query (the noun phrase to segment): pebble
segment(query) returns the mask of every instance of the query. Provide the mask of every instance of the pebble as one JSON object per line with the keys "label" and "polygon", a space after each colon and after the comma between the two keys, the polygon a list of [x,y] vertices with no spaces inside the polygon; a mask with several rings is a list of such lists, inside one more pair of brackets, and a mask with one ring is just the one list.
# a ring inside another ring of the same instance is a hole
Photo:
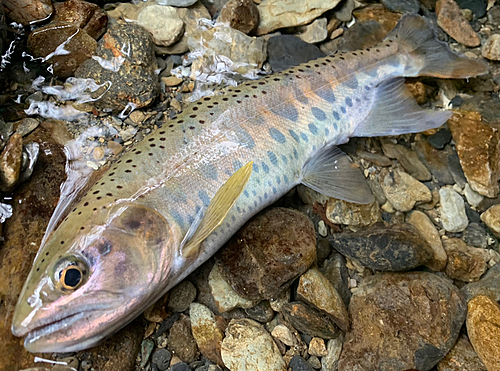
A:
{"label": "pebble", "polygon": [[476,247],[482,248],[486,248],[488,244],[487,239],[486,231],[480,224],[476,223],[470,223],[466,229],[463,234],[463,240],[469,245]]}
{"label": "pebble", "polygon": [[371,5],[354,10],[353,13],[358,22],[376,21],[381,28],[383,36],[385,35],[393,29],[396,25],[400,19],[401,15],[395,12],[391,11],[386,8],[381,4],[369,4]]}
{"label": "pebble", "polygon": [[332,247],[343,255],[356,260],[360,262],[362,266],[365,266],[371,269],[383,271],[402,271],[411,269],[424,264],[434,256],[431,248],[426,241],[411,224],[395,224],[386,226],[382,223],[377,223],[367,228],[357,232],[346,232],[333,234],[330,238]]}
{"label": "pebble", "polygon": [[322,371],[338,371],[338,363],[342,349],[344,340],[343,338],[343,334],[339,333],[337,337],[333,339],[328,340],[327,345],[327,356],[322,357],[321,361]]}
{"label": "pebble", "polygon": [[371,162],[378,166],[387,167],[392,165],[392,161],[386,156],[380,153],[374,153],[363,150],[358,150],[356,153],[357,156],[361,158]]}
{"label": "pebble", "polygon": [[424,272],[408,272],[406,273],[386,273],[365,278],[352,297],[349,310],[352,320],[352,330],[347,334],[338,366],[339,370],[347,371],[354,370],[406,370],[410,369],[429,370],[443,357],[447,354],[454,344],[458,336],[466,314],[466,304],[458,289],[447,280],[435,274]]}
{"label": "pebble", "polygon": [[51,0],[3,0],[3,7],[5,12],[5,16],[11,20],[26,26],[39,21],[47,19],[53,12],[53,8]]}
{"label": "pebble", "polygon": [[192,371],[188,364],[184,362],[177,362],[179,363],[176,363],[171,367],[167,370],[170,371]]}
{"label": "pebble", "polygon": [[348,305],[350,301],[351,295],[348,285],[349,278],[348,271],[346,265],[346,261],[343,255],[335,252],[328,258],[324,261],[321,267],[321,271],[325,277],[329,280],[341,297],[346,305]]}
{"label": "pebble", "polygon": [[461,289],[466,299],[469,300],[476,296],[483,295],[490,297],[496,301],[500,301],[500,264],[498,263],[490,268],[487,272],[479,281],[467,284]]}
{"label": "pebble", "polygon": [[221,346],[224,335],[218,325],[214,314],[210,309],[203,305],[198,303],[192,303],[190,307],[190,311],[189,313],[191,321],[192,333],[198,347],[198,348],[202,355],[211,361],[220,365],[223,365],[221,354]]}
{"label": "pebble", "polygon": [[487,59],[496,61],[500,61],[500,35],[498,34],[494,34],[489,37],[485,43],[482,48],[482,56]]}
{"label": "pebble", "polygon": [[5,192],[10,191],[14,187],[18,180],[20,175],[22,158],[22,136],[16,133],[11,136],[8,141],[0,156],[0,190]]}
{"label": "pebble", "polygon": [[258,323],[249,319],[232,319],[226,330],[226,335],[222,343],[222,349],[221,353],[224,365],[232,371],[244,371],[248,370],[261,371],[287,371],[286,365],[275,342],[266,330]]}
{"label": "pebble", "polygon": [[190,320],[188,316],[181,314],[179,318],[172,326],[169,332],[167,342],[170,350],[184,362],[189,363],[196,361],[199,356],[197,345],[192,333]]}
{"label": "pebble", "polygon": [[382,171],[384,175],[381,184],[382,188],[387,199],[396,210],[406,212],[412,209],[416,203],[425,202],[430,202],[432,199],[431,191],[423,184],[402,170],[397,169],[393,170]]}
{"label": "pebble", "polygon": [[16,133],[22,136],[22,137],[26,136],[36,129],[39,125],[39,121],[35,119],[31,118],[24,118],[19,124],[16,129]]}
{"label": "pebble", "polygon": [[162,348],[155,350],[150,361],[156,365],[159,371],[163,371],[167,370],[170,364],[170,361],[172,357],[171,352],[166,349]]}
{"label": "pebble", "polygon": [[414,178],[420,181],[427,181],[431,179],[431,174],[424,164],[420,161],[416,152],[404,146],[398,144],[394,144],[387,140],[382,140],[382,148],[386,156],[392,159],[396,158],[406,172]]}
{"label": "pebble", "polygon": [[183,81],[183,79],[175,76],[170,76],[168,77],[163,77],[162,76],[161,81],[165,83],[166,86],[171,87],[180,85]]}
{"label": "pebble", "polygon": [[297,341],[293,335],[291,331],[287,326],[280,324],[276,325],[271,332],[271,335],[276,339],[280,341],[284,344],[291,347],[292,346],[296,345]]}
{"label": "pebble", "polygon": [[309,354],[315,356],[322,357],[327,355],[328,354],[325,342],[322,338],[315,337],[313,338],[312,338],[309,344],[308,351]]}
{"label": "pebble", "polygon": [[465,209],[465,204],[463,198],[451,187],[447,186],[440,189],[439,192],[441,205],[440,210],[442,224],[444,229],[449,232],[462,232],[468,226],[468,220]]}
{"label": "pebble", "polygon": [[357,22],[343,32],[343,37],[335,39],[325,43],[321,44],[320,49],[327,54],[331,54],[337,51],[341,51],[346,52],[364,49],[375,46],[383,40],[386,34],[386,33],[381,24],[374,20],[371,20],[363,22]]}
{"label": "pebble", "polygon": [[264,323],[271,321],[274,316],[274,311],[271,307],[269,300],[264,300],[259,303],[253,307],[244,310],[247,316],[252,319],[259,322]]}
{"label": "pebble", "polygon": [[481,41],[467,20],[462,13],[460,8],[454,0],[438,0],[436,4],[437,22],[440,27],[450,36],[458,42],[469,47],[475,47],[480,45]]}
{"label": "pebble", "polygon": [[344,303],[341,297],[337,291],[327,278],[316,267],[312,267],[301,276],[297,288],[297,299],[301,300],[330,315],[334,322],[344,331],[348,331],[349,327],[349,317]]}
{"label": "pebble", "polygon": [[105,154],[103,147],[95,147],[92,153],[94,160],[99,161],[103,159]]}
{"label": "pebble", "polygon": [[284,304],[281,309],[284,317],[294,328],[303,333],[313,336],[320,337],[324,339],[333,339],[339,331],[331,317],[325,313],[314,308],[300,301],[297,301]]}
{"label": "pebble", "polygon": [[496,236],[500,238],[500,204],[499,204],[492,206],[487,210],[483,213],[481,215],[481,219],[486,225],[492,233]]}
{"label": "pebble", "polygon": [[461,335],[451,350],[438,364],[437,371],[486,371],[486,368],[474,350],[469,340],[466,335]]}
{"label": "pebble", "polygon": [[306,42],[312,44],[321,42],[325,40],[328,36],[327,25],[328,21],[327,18],[318,18],[311,23],[307,25],[297,27],[297,37]]}
{"label": "pebble", "polygon": [[439,184],[443,185],[450,184],[454,184],[455,182],[453,175],[449,169],[448,162],[448,157],[451,153],[455,153],[449,146],[442,150],[438,150],[432,147],[432,146],[428,141],[422,140],[418,140],[415,146],[415,150],[418,154],[418,158],[422,161],[425,166],[437,180]]}
{"label": "pebble", "polygon": [[298,355],[294,355],[290,361],[288,366],[293,371],[313,371],[313,368],[305,359]]}
{"label": "pebble", "polygon": [[467,201],[471,206],[476,207],[483,201],[484,197],[478,193],[473,190],[472,189],[468,183],[467,183],[464,188],[464,194],[467,200]]}
{"label": "pebble", "polygon": [[467,180],[461,165],[460,160],[457,153],[454,150],[453,152],[449,154],[446,158],[448,169],[450,172],[456,184],[461,187],[465,187],[465,184],[467,184]]}
{"label": "pebble", "polygon": [[268,41],[267,51],[269,64],[274,72],[278,72],[318,58],[324,57],[325,55],[317,46],[309,44],[305,42],[296,36],[292,35],[280,35],[271,37]]}
{"label": "pebble", "polygon": [[381,0],[382,3],[386,8],[395,12],[403,13],[407,13],[418,14],[420,7],[419,0]]}
{"label": "pebble", "polygon": [[470,186],[473,190],[484,196],[494,198],[499,194],[500,166],[500,136],[500,130],[483,122],[480,114],[476,112],[455,111],[452,117],[448,122],[454,140],[456,144],[456,149],[460,159],[460,163]]}
{"label": "pebble", "polygon": [[191,6],[196,3],[197,0],[161,0],[161,2],[159,2],[162,6],[179,7],[187,7]]}
{"label": "pebble", "polygon": [[139,14],[137,20],[138,24],[146,29],[150,33],[155,44],[163,46],[169,46],[178,41],[181,36],[184,29],[184,23],[177,13],[176,9],[170,6],[158,5],[150,5],[143,9]]}
{"label": "pebble", "polygon": [[469,338],[472,345],[477,354],[488,370],[494,371],[499,369],[500,361],[500,307],[497,302],[486,296],[477,296],[469,301],[466,325]]}
{"label": "pebble", "polygon": [[439,130],[434,134],[426,138],[427,141],[433,148],[438,149],[443,149],[451,140],[451,133],[448,129],[444,128]]}
{"label": "pebble", "polygon": [[168,303],[167,308],[175,312],[183,312],[189,308],[191,303],[195,300],[197,292],[195,286],[190,281],[184,280],[177,285],[170,291],[170,295]]}
{"label": "pebble", "polygon": [[487,269],[487,262],[489,258],[488,250],[468,246],[463,240],[455,238],[448,239],[443,239],[443,245],[448,257],[448,262],[445,271],[450,278],[466,282],[478,281]]}
{"label": "pebble", "polygon": [[447,257],[446,252],[443,247],[439,233],[434,225],[427,215],[420,211],[412,211],[406,219],[407,222],[415,227],[423,238],[426,240],[433,253],[433,258],[424,265],[435,271],[440,271],[444,269],[447,263]]}
{"label": "pebble", "polygon": [[153,340],[149,339],[144,339],[141,344],[141,361],[140,366],[143,367],[148,363],[149,359],[154,348],[154,344]]}
{"label": "pebble", "polygon": [[376,201],[370,204],[358,204],[332,198],[329,198],[326,206],[325,213],[328,220],[334,224],[341,224],[353,226],[366,226],[382,220],[379,206]]}
{"label": "pebble", "polygon": [[305,214],[295,210],[283,208],[271,208],[251,219],[228,243],[217,257],[223,277],[239,295],[250,300],[258,301],[275,297],[290,285],[293,279],[305,272],[316,259],[316,234],[313,224]]}
{"label": "pebble", "polygon": [[335,8],[335,17],[338,21],[347,22],[351,21],[352,17],[352,13],[354,9],[356,6],[356,4],[354,0],[346,0],[348,1],[341,2],[338,7]]}
{"label": "pebble", "polygon": [[488,5],[488,0],[456,0],[457,4],[463,9],[470,9],[477,19],[483,17],[486,13]]}
{"label": "pebble", "polygon": [[97,40],[105,33],[108,20],[107,13],[97,5],[86,1],[76,0],[68,0],[61,3],[54,3],[55,11],[55,15],[52,21],[59,21],[68,22],[79,28],[84,30],[87,34]]}
{"label": "pebble", "polygon": [[229,0],[224,5],[217,20],[219,22],[227,23],[232,28],[242,32],[248,35],[254,33],[258,27],[260,18],[259,14],[259,10],[255,3],[251,0]]}

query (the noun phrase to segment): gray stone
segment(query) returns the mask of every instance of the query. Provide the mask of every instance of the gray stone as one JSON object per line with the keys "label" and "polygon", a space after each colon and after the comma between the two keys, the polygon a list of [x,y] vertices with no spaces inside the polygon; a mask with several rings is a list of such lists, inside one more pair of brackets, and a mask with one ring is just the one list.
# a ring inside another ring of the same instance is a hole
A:
{"label": "gray stone", "polygon": [[478,223],[470,223],[466,229],[463,233],[463,239],[468,245],[480,248],[486,248],[488,245],[486,230]]}
{"label": "gray stone", "polygon": [[171,353],[166,349],[162,348],[160,348],[155,351],[152,356],[151,361],[153,363],[155,363],[158,368],[159,371],[162,371],[167,370],[170,364],[170,361],[172,357]]}
{"label": "gray stone", "polygon": [[24,118],[19,124],[16,129],[16,133],[17,133],[24,137],[33,131],[38,127],[39,123],[39,121],[35,119],[31,118]]}
{"label": "gray stone", "polygon": [[382,0],[382,4],[388,9],[396,12],[403,13],[411,13],[416,14],[419,12],[420,6],[418,0]]}
{"label": "gray stone", "polygon": [[291,371],[313,371],[313,369],[309,363],[303,358],[298,355],[294,355],[290,361],[288,366],[293,370]]}
{"label": "gray stone", "polygon": [[446,146],[444,150],[438,150],[434,148],[426,140],[421,140],[416,143],[415,148],[419,158],[424,164],[425,166],[439,182],[439,184],[454,184],[455,182],[454,178],[448,167],[448,157],[450,153],[454,153],[450,146]]}
{"label": "gray stone", "polygon": [[448,129],[444,128],[438,131],[434,134],[426,138],[428,142],[433,148],[438,149],[442,149],[450,142],[451,138],[451,133]]}
{"label": "gray stone", "polygon": [[464,194],[467,200],[467,201],[471,206],[476,207],[483,201],[484,197],[478,193],[473,190],[472,189],[468,183],[465,186],[464,190]]}
{"label": "gray stone", "polygon": [[197,0],[157,0],[158,4],[162,5],[163,6],[182,7],[188,7],[196,3]]}
{"label": "gray stone", "polygon": [[302,302],[298,301],[284,304],[282,307],[282,313],[285,319],[297,330],[308,335],[320,337],[324,339],[332,339],[338,334],[339,330],[332,319],[329,315]]}
{"label": "gray stone", "polygon": [[334,287],[342,298],[346,306],[350,303],[351,293],[348,286],[349,277],[345,259],[342,255],[338,253],[334,253],[332,256],[324,261],[321,267],[321,271]]}
{"label": "gray stone", "polygon": [[328,22],[326,18],[318,18],[311,23],[303,26],[297,27],[298,34],[297,35],[300,39],[306,42],[311,44],[316,43],[323,41],[327,38],[328,34],[327,27],[326,27]]}
{"label": "gray stone", "polygon": [[408,174],[420,181],[427,181],[431,179],[431,174],[424,164],[420,161],[416,152],[404,146],[398,144],[394,144],[387,140],[382,140],[382,147],[385,155],[390,158],[399,160],[398,161]]}
{"label": "gray stone", "polygon": [[468,226],[468,219],[465,210],[465,203],[461,196],[451,187],[442,187],[439,192],[441,205],[440,207],[441,219],[444,229],[449,232],[461,232]]}
{"label": "gray stone", "polygon": [[342,333],[339,333],[336,338],[328,340],[327,345],[327,356],[322,357],[321,361],[322,371],[338,371],[338,363],[342,349],[344,340],[344,337]]}
{"label": "gray stone", "polygon": [[488,2],[487,0],[456,0],[456,3],[463,9],[468,9],[472,11],[476,18],[482,18],[486,13]]}
{"label": "gray stone", "polygon": [[273,71],[278,72],[321,57],[326,56],[317,46],[306,43],[297,37],[292,35],[280,35],[271,37],[268,41],[268,61],[270,64]]}
{"label": "gray stone", "polygon": [[270,321],[274,316],[274,310],[272,309],[268,300],[265,300],[260,302],[256,305],[254,307],[250,308],[244,310],[248,317],[254,320],[262,323],[266,323]]}
{"label": "gray stone", "polygon": [[195,286],[190,281],[184,280],[177,285],[170,291],[170,295],[167,307],[171,310],[175,312],[183,312],[188,309],[196,297],[197,292]]}
{"label": "gray stone", "polygon": [[448,168],[454,180],[454,182],[462,188],[467,184],[467,180],[464,173],[460,163],[459,157],[455,151],[454,151],[448,155],[446,157]]}
{"label": "gray stone", "polygon": [[151,35],[154,43],[161,46],[169,46],[175,43],[182,35],[184,28],[184,23],[178,15],[176,9],[170,6],[154,5],[150,5],[141,11],[138,16],[137,23],[146,29]]}
{"label": "gray stone", "polygon": [[488,296],[492,298],[497,301],[500,301],[500,263],[497,263],[487,271],[487,272],[479,281],[467,284],[462,289],[462,291],[467,300],[480,295]]}

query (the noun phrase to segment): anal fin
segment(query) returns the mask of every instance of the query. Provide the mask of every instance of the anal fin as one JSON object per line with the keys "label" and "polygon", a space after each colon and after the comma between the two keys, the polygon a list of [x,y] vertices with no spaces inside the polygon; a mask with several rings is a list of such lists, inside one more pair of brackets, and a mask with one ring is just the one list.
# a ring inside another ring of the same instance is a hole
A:
{"label": "anal fin", "polygon": [[419,132],[429,129],[439,127],[451,117],[452,113],[448,111],[442,111],[424,110],[417,104],[414,98],[404,84],[404,78],[400,77],[382,82],[376,89],[373,107],[363,122],[359,124],[353,134],[353,136],[364,137],[377,136],[396,135]]}

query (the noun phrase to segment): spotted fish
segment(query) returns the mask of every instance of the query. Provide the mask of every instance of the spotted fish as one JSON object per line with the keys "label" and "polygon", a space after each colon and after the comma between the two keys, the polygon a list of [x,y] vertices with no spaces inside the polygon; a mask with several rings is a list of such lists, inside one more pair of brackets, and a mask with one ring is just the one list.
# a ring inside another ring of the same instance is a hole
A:
{"label": "spotted fish", "polygon": [[404,16],[383,42],[374,48],[322,58],[265,78],[226,89],[219,95],[204,98],[192,104],[180,115],[147,137],[122,156],[88,191],[41,247],[21,294],[13,318],[12,330],[15,336],[26,336],[25,347],[32,352],[69,352],[91,347],[132,320],[217,251],[249,218],[278,199],[297,184],[302,183],[326,195],[357,203],[370,203],[373,199],[361,172],[335,145],[347,142],[350,137],[390,135],[417,132],[440,126],[451,116],[451,112],[422,110],[404,85],[405,76],[431,76],[443,78],[463,78],[486,73],[486,65],[479,61],[468,59],[451,51],[446,44],[439,41],[425,19],[418,16]]}

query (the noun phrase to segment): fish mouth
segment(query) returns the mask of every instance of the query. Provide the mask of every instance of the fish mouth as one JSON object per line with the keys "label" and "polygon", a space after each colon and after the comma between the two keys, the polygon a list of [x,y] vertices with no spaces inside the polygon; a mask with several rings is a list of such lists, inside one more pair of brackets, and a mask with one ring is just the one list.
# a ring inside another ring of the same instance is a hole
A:
{"label": "fish mouth", "polygon": [[35,328],[26,332],[22,336],[26,334],[25,343],[26,345],[31,344],[42,338],[52,334],[62,329],[65,329],[84,317],[90,314],[86,312],[81,313],[76,313],[60,319],[56,321]]}

